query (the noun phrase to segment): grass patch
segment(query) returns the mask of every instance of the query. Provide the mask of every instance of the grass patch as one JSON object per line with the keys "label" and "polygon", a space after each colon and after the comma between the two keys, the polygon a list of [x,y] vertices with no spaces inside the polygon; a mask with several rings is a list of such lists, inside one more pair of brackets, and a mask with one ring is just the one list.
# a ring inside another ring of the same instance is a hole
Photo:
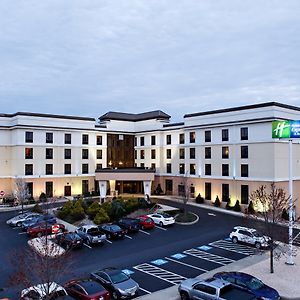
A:
{"label": "grass patch", "polygon": [[186,215],[184,213],[180,213],[176,216],[175,220],[177,221],[175,222],[182,223],[187,223],[191,222],[196,221],[197,217],[196,215],[190,212],[187,212]]}

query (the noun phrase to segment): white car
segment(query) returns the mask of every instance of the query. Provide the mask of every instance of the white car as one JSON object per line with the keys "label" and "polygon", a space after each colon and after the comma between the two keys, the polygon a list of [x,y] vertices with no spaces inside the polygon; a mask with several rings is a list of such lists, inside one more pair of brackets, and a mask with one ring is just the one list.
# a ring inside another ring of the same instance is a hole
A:
{"label": "white car", "polygon": [[162,226],[171,225],[175,223],[175,219],[171,216],[165,213],[155,213],[153,214],[149,214],[148,217],[150,217],[154,222],[156,224],[160,226]]}
{"label": "white car", "polygon": [[65,289],[61,286],[54,282],[50,282],[49,284],[46,283],[37,285],[26,289],[22,290],[21,295],[21,299],[24,300],[37,299],[42,300],[46,299],[47,295],[47,290],[49,289],[50,298],[53,299],[64,299],[64,296],[68,296],[68,295]]}
{"label": "white car", "polygon": [[7,224],[11,226],[15,226],[20,227],[24,221],[31,219],[32,217],[38,215],[37,213],[28,212],[24,212],[26,213],[20,214],[6,221],[6,225]]}
{"label": "white car", "polygon": [[253,245],[258,249],[265,247],[265,248],[269,246],[269,243],[270,237],[259,234],[256,229],[239,226],[235,226],[230,234],[230,238],[234,244],[240,242],[249,244]]}

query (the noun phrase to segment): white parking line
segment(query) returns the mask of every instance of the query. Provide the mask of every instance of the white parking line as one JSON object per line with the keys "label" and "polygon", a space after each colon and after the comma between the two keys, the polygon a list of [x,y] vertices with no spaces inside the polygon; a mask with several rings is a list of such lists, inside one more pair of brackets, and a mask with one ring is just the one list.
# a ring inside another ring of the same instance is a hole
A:
{"label": "white parking line", "polygon": [[164,231],[167,231],[167,229],[160,226],[155,225],[155,228],[157,228]]}
{"label": "white parking line", "polygon": [[208,213],[209,216],[214,216],[215,218],[216,214],[212,213]]}
{"label": "white parking line", "polygon": [[90,249],[92,249],[92,247],[84,243],[83,244],[83,245]]}
{"label": "white parking line", "polygon": [[19,235],[26,234],[28,233],[26,232],[22,232],[18,233]]}
{"label": "white parking line", "polygon": [[123,235],[127,238],[130,239],[131,239],[133,238],[127,235]]}
{"label": "white parking line", "polygon": [[190,249],[182,252],[184,253],[198,258],[201,259],[224,265],[234,262],[234,260],[228,258],[213,254],[207,252],[192,248],[193,249]]}
{"label": "white parking line", "polygon": [[145,234],[149,235],[151,234],[147,232],[140,229],[139,232],[141,232]]}
{"label": "white parking line", "polygon": [[22,228],[20,227],[12,227],[13,230]]}
{"label": "white parking line", "polygon": [[111,245],[112,243],[112,241],[111,241],[107,239],[106,238],[106,242],[110,243]]}
{"label": "white parking line", "polygon": [[259,250],[244,245],[238,244],[234,244],[233,242],[224,240],[219,240],[208,244],[211,246],[229,251],[230,251],[246,255],[254,255],[260,252],[259,251]]}
{"label": "white parking line", "polygon": [[139,289],[148,294],[151,294],[151,292],[140,287],[139,288]]}
{"label": "white parking line", "polygon": [[166,257],[164,258],[166,259],[173,262],[183,265],[188,266],[188,267],[196,269],[204,272],[208,272],[208,270],[203,269],[189,264],[173,259]]}

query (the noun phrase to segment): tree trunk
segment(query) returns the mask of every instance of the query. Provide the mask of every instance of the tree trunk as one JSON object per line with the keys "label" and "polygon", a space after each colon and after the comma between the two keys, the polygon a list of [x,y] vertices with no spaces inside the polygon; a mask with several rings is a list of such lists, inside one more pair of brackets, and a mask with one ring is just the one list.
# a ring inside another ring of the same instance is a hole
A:
{"label": "tree trunk", "polygon": [[274,249],[273,241],[272,239],[270,246],[270,273],[274,273],[274,257],[273,253]]}

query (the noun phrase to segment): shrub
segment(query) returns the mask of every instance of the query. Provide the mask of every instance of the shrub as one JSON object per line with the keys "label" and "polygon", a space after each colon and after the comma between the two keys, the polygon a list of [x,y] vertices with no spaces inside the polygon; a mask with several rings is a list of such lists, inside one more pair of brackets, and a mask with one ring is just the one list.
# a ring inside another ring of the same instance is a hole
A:
{"label": "shrub", "polygon": [[232,210],[233,208],[234,207],[230,206],[230,202],[229,200],[226,204],[225,208],[228,210]]}
{"label": "shrub", "polygon": [[38,204],[37,204],[32,208],[32,212],[38,213],[42,214],[43,212],[43,211],[42,207]]}
{"label": "shrub", "polygon": [[106,211],[102,208],[100,208],[93,221],[94,221],[94,223],[98,225],[104,223],[109,222],[110,219]]}
{"label": "shrub", "polygon": [[39,200],[42,202],[46,202],[47,201],[47,197],[45,193],[43,192],[42,192],[39,197]]}
{"label": "shrub", "polygon": [[140,208],[141,206],[142,208],[142,204],[138,201],[140,200],[133,198],[128,199],[124,204],[124,207],[127,214],[128,214]]}
{"label": "shrub", "polygon": [[247,210],[249,214],[255,214],[255,211],[254,206],[252,201],[251,200],[248,206],[248,210]]}
{"label": "shrub", "polygon": [[86,210],[87,213],[90,219],[94,219],[98,212],[99,212],[100,208],[100,206],[98,202],[93,202]]}
{"label": "shrub", "polygon": [[68,200],[64,205],[62,209],[58,212],[58,217],[61,219],[65,219],[69,214],[70,216],[71,211],[73,207],[73,204],[71,200]]}
{"label": "shrub", "polygon": [[221,202],[218,196],[217,195],[214,203],[215,208],[216,207],[220,207],[221,206]]}
{"label": "shrub", "polygon": [[285,207],[282,212],[282,216],[281,214],[282,219],[287,220],[289,220],[289,216]]}
{"label": "shrub", "polygon": [[77,200],[74,204],[71,210],[71,212],[70,214],[73,221],[77,221],[81,220],[85,217],[85,213],[81,203],[81,200]]}
{"label": "shrub", "polygon": [[239,200],[237,200],[233,208],[234,211],[239,212],[241,211],[241,208]]}
{"label": "shrub", "polygon": [[204,203],[204,198],[202,197],[200,193],[199,193],[196,198],[195,201],[195,202],[200,204]]}
{"label": "shrub", "polygon": [[111,220],[116,220],[124,216],[125,212],[126,212],[125,207],[124,201],[118,200],[113,200],[111,203],[111,207],[109,211],[107,211]]}
{"label": "shrub", "polygon": [[154,192],[154,194],[159,195],[163,193],[163,191],[160,184],[158,184]]}

